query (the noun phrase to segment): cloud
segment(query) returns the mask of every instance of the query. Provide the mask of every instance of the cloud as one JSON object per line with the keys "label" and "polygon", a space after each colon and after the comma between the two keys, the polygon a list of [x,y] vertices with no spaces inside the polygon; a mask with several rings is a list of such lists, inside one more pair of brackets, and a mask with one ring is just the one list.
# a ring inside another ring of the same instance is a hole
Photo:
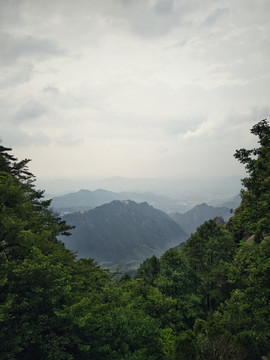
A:
{"label": "cloud", "polygon": [[77,135],[72,135],[68,133],[64,134],[60,137],[54,139],[55,143],[56,143],[61,146],[68,147],[76,147],[82,144],[84,140],[80,137],[75,136]]}
{"label": "cloud", "polygon": [[203,117],[196,116],[192,117],[188,117],[182,118],[165,120],[167,121],[163,124],[164,130],[167,134],[172,135],[176,137],[182,134],[186,134],[190,132],[191,133],[195,131],[199,125],[199,124],[203,123],[204,119]]}
{"label": "cloud", "polygon": [[157,14],[165,15],[172,14],[173,10],[174,0],[160,0],[154,5],[154,9]]}
{"label": "cloud", "polygon": [[17,36],[11,35],[7,33],[0,33],[0,43],[1,51],[0,64],[2,65],[9,66],[15,63],[22,58],[33,58],[43,59],[49,56],[60,56],[67,55],[68,51],[62,47],[55,41],[50,39],[42,38],[37,38],[31,35],[21,36]]}
{"label": "cloud", "polygon": [[235,111],[224,113],[212,113],[203,121],[197,125],[195,129],[186,131],[185,133],[179,134],[179,141],[183,140],[187,141],[191,140],[195,141],[212,142],[216,142],[224,145],[227,141],[230,147],[232,142],[236,143],[240,140],[244,142],[243,146],[251,147],[254,142],[250,139],[254,139],[249,133],[250,128],[257,122],[268,116],[270,108],[269,106],[267,107],[250,107],[241,112]]}
{"label": "cloud", "polygon": [[224,17],[228,15],[230,11],[230,9],[226,8],[216,8],[214,12],[207,16],[205,20],[202,25],[205,26],[212,26],[219,21],[221,17]]}
{"label": "cloud", "polygon": [[44,87],[42,91],[46,93],[46,92],[51,94],[52,95],[56,95],[60,94],[60,90],[55,86],[47,86],[45,87]]}
{"label": "cloud", "polygon": [[10,88],[30,81],[32,77],[33,73],[34,67],[31,63],[27,62],[22,62],[24,63],[17,64],[15,68],[9,66],[4,69],[0,73],[0,88]]}
{"label": "cloud", "polygon": [[23,1],[2,1],[0,20],[0,44],[2,49],[0,83],[1,136],[21,151],[34,153],[37,169],[42,166],[41,172],[48,177],[59,175],[63,172],[89,175],[114,174],[150,174],[173,176],[177,174],[229,172],[234,148],[249,146],[252,142],[247,135],[253,123],[269,110],[269,93],[270,55],[269,36],[270,32],[268,0],[261,0],[256,3],[250,0],[229,1],[150,0],[63,1],[59,0],[43,3],[31,0]]}
{"label": "cloud", "polygon": [[182,22],[183,15],[188,11],[188,6],[186,1],[180,4],[179,1],[167,0],[144,1],[142,0],[132,1],[113,0],[106,3],[110,5],[105,8],[105,13],[113,24],[116,25],[118,30],[127,31],[131,34],[140,38],[151,39],[165,36],[170,33],[172,29],[179,26]]}
{"label": "cloud", "polygon": [[16,26],[20,26],[22,22],[21,23],[22,15],[22,1],[18,0],[10,1],[1,0],[0,3],[1,8],[0,15],[0,28],[3,28],[11,26],[13,27]]}
{"label": "cloud", "polygon": [[33,100],[30,101],[22,105],[20,108],[15,114],[14,118],[16,122],[21,123],[26,122],[32,120],[36,120],[42,116],[42,115],[46,114],[48,110],[47,109],[44,105],[37,101]]}
{"label": "cloud", "polygon": [[20,128],[15,128],[8,125],[1,128],[1,138],[5,146],[9,146],[12,148],[18,148],[23,149],[25,154],[27,152],[28,155],[23,156],[28,157],[34,156],[34,153],[28,152],[30,151],[25,151],[25,149],[31,148],[36,148],[40,149],[48,146],[52,143],[52,139],[48,135],[41,131],[37,131],[29,132]]}

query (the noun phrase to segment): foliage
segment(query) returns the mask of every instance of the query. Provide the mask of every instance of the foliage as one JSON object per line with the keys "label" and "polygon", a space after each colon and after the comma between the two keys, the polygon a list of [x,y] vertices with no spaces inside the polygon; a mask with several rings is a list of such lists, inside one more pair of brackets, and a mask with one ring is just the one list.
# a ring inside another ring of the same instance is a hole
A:
{"label": "foliage", "polygon": [[173,358],[173,360],[191,360],[196,359],[197,350],[196,347],[196,340],[192,330],[187,330],[180,333],[176,341]]}
{"label": "foliage", "polygon": [[260,244],[256,244],[255,242],[243,244],[239,250],[231,267],[229,280],[235,284],[237,288],[233,290],[230,298],[222,306],[215,316],[219,324],[225,330],[231,334],[233,338],[247,350],[249,359],[256,359],[261,353],[266,354],[270,349],[270,327],[269,323],[270,315],[269,305],[270,299],[270,236]]}
{"label": "foliage", "polygon": [[241,149],[236,151],[235,156],[245,167],[249,176],[243,179],[242,182],[246,189],[242,191],[242,205],[237,209],[236,213],[231,222],[231,227],[235,234],[240,239],[251,235],[255,235],[255,240],[259,242],[263,239],[263,237],[270,234],[270,127],[266,119],[264,119],[257,124],[251,129],[251,133],[259,137],[258,143],[261,145],[259,147],[251,150]]}
{"label": "foliage", "polygon": [[183,249],[184,254],[187,258],[193,274],[193,288],[195,293],[201,294],[203,303],[202,304],[206,311],[212,310],[222,301],[228,296],[229,290],[227,282],[227,268],[228,264],[232,259],[236,249],[235,242],[231,234],[226,230],[220,226],[217,225],[214,220],[210,220],[201,225],[197,230],[197,232],[191,235]]}
{"label": "foliage", "polygon": [[155,280],[157,277],[160,271],[160,263],[157,257],[155,256],[150,257],[152,258],[147,258],[140,266],[137,272],[136,278],[142,278],[146,284],[153,285]]}

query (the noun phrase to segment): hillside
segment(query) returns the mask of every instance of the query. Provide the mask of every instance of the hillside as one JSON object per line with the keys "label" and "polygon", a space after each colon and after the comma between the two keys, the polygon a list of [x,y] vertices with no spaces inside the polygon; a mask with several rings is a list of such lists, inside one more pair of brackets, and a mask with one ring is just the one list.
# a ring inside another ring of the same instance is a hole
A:
{"label": "hillside", "polygon": [[194,233],[198,227],[207,221],[216,217],[222,217],[227,222],[232,215],[229,208],[225,207],[216,207],[210,206],[205,203],[200,204],[194,207],[190,210],[182,214],[178,212],[170,214],[173,220],[177,222],[183,230],[189,234]]}
{"label": "hillside", "polygon": [[79,257],[93,258],[100,263],[109,265],[134,262],[139,264],[143,260],[152,255],[160,255],[166,250],[186,240],[188,236],[168,215],[163,212],[152,207],[145,202],[139,204],[129,200],[125,201],[112,201],[111,203],[102,205],[84,213],[76,213],[65,215],[63,218],[67,223],[76,227],[69,238],[64,240],[67,247],[78,252]]}

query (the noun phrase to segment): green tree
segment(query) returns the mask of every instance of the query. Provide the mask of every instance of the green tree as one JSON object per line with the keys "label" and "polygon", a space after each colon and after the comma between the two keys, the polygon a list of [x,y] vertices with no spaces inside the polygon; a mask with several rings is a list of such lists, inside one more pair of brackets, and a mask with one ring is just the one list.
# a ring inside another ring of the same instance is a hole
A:
{"label": "green tree", "polygon": [[259,137],[258,138],[259,147],[251,150],[241,149],[236,151],[235,156],[241,163],[245,165],[246,170],[249,176],[243,179],[242,183],[246,189],[241,191],[242,200],[241,206],[236,210],[236,214],[229,223],[229,227],[234,233],[238,240],[249,237],[251,235],[255,235],[256,241],[260,242],[265,236],[270,234],[270,127],[268,122],[265,118],[257,124],[251,129],[251,133]]}
{"label": "green tree", "polygon": [[40,234],[45,234],[49,242],[61,244],[57,241],[57,236],[61,234],[65,235],[69,235],[69,231],[72,227],[68,226],[65,222],[53,215],[50,209],[50,200],[44,200],[44,191],[37,190],[34,185],[35,179],[34,175],[29,172],[28,168],[29,158],[18,162],[14,156],[9,154],[11,149],[0,145],[0,252],[5,253],[7,257],[25,256],[27,251],[27,243],[29,246],[35,236],[37,242]]}
{"label": "green tree", "polygon": [[164,253],[160,260],[160,271],[154,283],[162,293],[176,300],[176,309],[177,309],[175,317],[177,321],[174,328],[180,330],[185,328],[191,325],[197,316],[202,315],[201,308],[201,298],[199,294],[195,294],[193,287],[193,278],[192,269],[189,264],[188,260],[183,251],[183,246],[180,250],[176,249],[170,249]]}
{"label": "green tree", "polygon": [[30,253],[28,258],[21,261],[11,260],[1,264],[1,298],[0,314],[1,330],[0,335],[1,359],[14,359],[18,357],[23,359],[36,358],[43,359],[47,358],[56,359],[66,359],[71,358],[67,355],[66,349],[69,345],[69,341],[65,336],[61,328],[62,325],[60,319],[56,315],[57,310],[63,306],[62,304],[67,302],[70,295],[69,274],[61,263],[57,264],[52,264],[52,256],[45,256],[37,249],[33,248]]}
{"label": "green tree", "polygon": [[67,234],[67,230],[71,228],[62,221],[54,217],[48,207],[47,203],[40,202],[29,193],[28,189],[17,179],[10,174],[5,172],[0,172],[0,260],[4,258],[18,258],[22,259],[26,256],[33,245],[39,247],[45,254],[53,251],[58,247],[64,248],[63,244],[56,238],[61,233]]}
{"label": "green tree", "polygon": [[227,265],[232,259],[236,249],[235,241],[230,233],[221,226],[217,225],[214,220],[209,220],[199,227],[196,232],[187,240],[186,244],[183,248],[183,252],[187,258],[193,274],[193,290],[195,294],[200,294],[202,297],[202,307],[207,311],[212,310],[229,295],[230,289],[227,282]]}
{"label": "green tree", "polygon": [[229,277],[229,281],[235,285],[236,289],[233,290],[231,296],[221,307],[220,312],[215,314],[217,322],[222,329],[230,334],[235,341],[243,346],[246,350],[248,355],[247,359],[256,359],[263,355],[270,353],[270,312],[269,308],[270,296],[270,236],[258,245],[254,242],[248,243],[243,243],[239,249],[230,270]]}
{"label": "green tree", "polygon": [[173,360],[192,360],[196,359],[197,353],[196,344],[196,340],[192,330],[187,330],[180,333],[176,341],[173,358]]}
{"label": "green tree", "polygon": [[147,258],[140,266],[137,272],[136,277],[138,278],[142,278],[146,284],[153,285],[155,280],[157,277],[159,273],[160,269],[160,264],[159,259],[155,256],[150,257],[152,258]]}

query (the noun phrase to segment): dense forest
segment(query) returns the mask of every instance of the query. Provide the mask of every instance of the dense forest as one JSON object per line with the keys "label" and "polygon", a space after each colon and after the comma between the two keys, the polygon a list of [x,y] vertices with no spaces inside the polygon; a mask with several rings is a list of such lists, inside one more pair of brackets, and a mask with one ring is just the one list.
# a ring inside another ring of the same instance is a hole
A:
{"label": "dense forest", "polygon": [[159,258],[153,256],[142,263],[134,279],[127,276],[116,277],[98,266],[93,260],[79,259],[59,241],[59,235],[68,235],[70,228],[50,211],[50,201],[44,201],[43,192],[35,188],[35,178],[28,170],[29,159],[19,161],[10,153],[11,149],[0,145],[0,359],[61,359],[126,360],[249,359],[260,359],[264,356],[270,359],[270,125],[265,118],[250,130],[258,139],[258,147],[250,150],[242,149],[236,151],[235,158],[246,167],[247,177],[243,179],[242,202],[226,225],[219,225],[213,220],[207,221],[197,229],[180,249],[170,249]]}

